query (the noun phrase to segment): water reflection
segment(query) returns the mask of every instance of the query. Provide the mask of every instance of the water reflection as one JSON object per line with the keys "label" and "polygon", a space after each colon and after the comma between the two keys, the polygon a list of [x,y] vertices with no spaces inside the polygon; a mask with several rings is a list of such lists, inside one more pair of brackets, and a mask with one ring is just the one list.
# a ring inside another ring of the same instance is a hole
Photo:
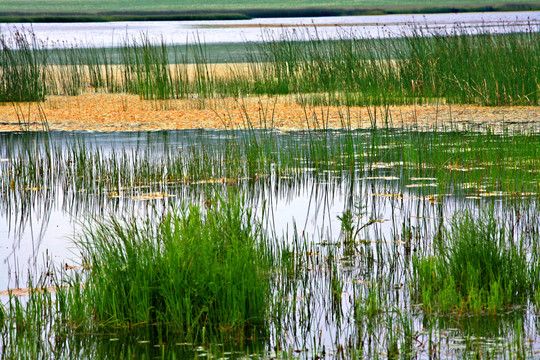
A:
{"label": "water reflection", "polygon": [[[497,215],[505,219],[516,239],[521,235],[525,247],[534,248],[533,241],[539,230],[536,201],[528,197],[510,198],[501,196],[469,198],[471,194],[490,194],[489,181],[483,189],[459,186],[461,180],[454,178],[452,187],[443,187],[435,169],[410,167],[402,159],[402,147],[394,140],[384,144],[372,131],[359,131],[351,135],[335,131],[304,136],[299,133],[252,132],[180,131],[173,132],[127,133],[104,134],[98,133],[0,134],[1,182],[0,233],[5,235],[2,250],[0,289],[25,284],[27,272],[39,277],[45,265],[60,266],[79,262],[72,241],[85,221],[111,215],[160,216],[172,206],[195,203],[205,206],[217,194],[238,192],[246,196],[246,203],[256,211],[270,238],[276,239],[283,256],[290,256],[291,272],[276,274],[274,298],[283,309],[275,316],[269,340],[263,339],[255,347],[267,354],[296,354],[299,358],[352,356],[369,357],[393,354],[416,354],[421,358],[466,356],[474,351],[511,353],[513,344],[530,338],[532,348],[539,348],[538,319],[532,308],[518,308],[501,315],[453,316],[436,316],[424,313],[410,297],[412,256],[431,253],[433,242],[450,220],[467,209],[477,213],[485,206],[494,206]],[[128,351],[161,354],[163,344],[167,343],[166,351],[189,358],[197,353],[197,346],[174,345],[174,334],[114,334],[95,337],[67,334],[57,339],[60,352],[82,352],[81,358],[98,356],[109,357]],[[331,154],[320,149],[340,149],[349,140],[359,149],[375,150],[361,158],[343,153]],[[320,148],[313,148],[316,141],[327,144]],[[388,140],[400,135],[395,131]],[[451,146],[440,141],[439,146]]]}

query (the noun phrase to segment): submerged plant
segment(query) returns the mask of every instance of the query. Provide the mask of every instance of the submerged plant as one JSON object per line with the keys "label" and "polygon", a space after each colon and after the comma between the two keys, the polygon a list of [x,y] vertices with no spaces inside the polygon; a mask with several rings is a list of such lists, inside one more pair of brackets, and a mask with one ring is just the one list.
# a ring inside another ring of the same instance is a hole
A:
{"label": "submerged plant", "polygon": [[480,312],[487,311],[493,313],[502,308],[507,308],[513,305],[525,304],[539,286],[539,267],[536,261],[536,253],[529,259],[522,243],[513,238],[507,229],[500,225],[491,212],[484,212],[482,218],[474,219],[470,213],[451,223],[450,230],[438,246],[435,254],[424,258],[415,257],[413,261],[414,283],[413,287],[419,300],[426,309],[437,308],[444,312],[455,310],[462,312]]}
{"label": "submerged plant", "polygon": [[155,324],[168,327],[180,332],[182,339],[201,340],[208,336],[230,333],[239,336],[249,328],[264,325],[269,293],[269,284],[267,280],[269,262],[258,226],[253,224],[251,213],[245,210],[239,200],[229,201],[220,201],[205,213],[199,206],[192,205],[179,211],[170,211],[161,217],[139,221],[133,219],[121,221],[114,219],[97,223],[89,228],[80,243],[82,253],[90,268],[85,285],[79,291],[96,324],[120,327]]}

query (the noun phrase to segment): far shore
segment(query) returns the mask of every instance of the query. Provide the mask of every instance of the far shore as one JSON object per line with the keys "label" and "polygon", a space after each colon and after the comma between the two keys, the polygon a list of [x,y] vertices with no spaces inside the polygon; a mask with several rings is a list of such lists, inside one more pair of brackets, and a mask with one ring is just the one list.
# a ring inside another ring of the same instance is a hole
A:
{"label": "far shore", "polygon": [[246,9],[200,10],[161,10],[149,11],[145,10],[137,11],[64,11],[60,12],[52,11],[43,12],[39,11],[32,12],[28,11],[0,11],[0,23],[13,23],[88,22],[131,21],[175,21],[218,20],[238,20],[258,18],[347,16],[406,14],[460,13],[469,12],[498,12],[521,11],[535,11],[540,10],[540,3],[536,2],[524,3],[478,4],[441,6],[437,5],[424,7],[401,6],[381,7],[329,7]]}

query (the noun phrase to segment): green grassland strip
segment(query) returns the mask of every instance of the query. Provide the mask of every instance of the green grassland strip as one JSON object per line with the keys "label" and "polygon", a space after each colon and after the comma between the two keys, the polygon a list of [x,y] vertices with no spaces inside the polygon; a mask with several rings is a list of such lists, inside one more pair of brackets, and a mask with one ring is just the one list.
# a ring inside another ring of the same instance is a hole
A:
{"label": "green grassland strip", "polygon": [[512,11],[529,11],[540,10],[540,3],[536,2],[526,3],[501,3],[491,4],[480,0],[475,4],[439,4],[435,2],[423,5],[394,4],[387,6],[378,5],[342,7],[322,6],[287,8],[272,7],[272,4],[267,4],[268,8],[220,9],[208,9],[198,10],[186,9],[181,5],[175,6],[171,9],[120,11],[111,10],[97,11],[79,10],[77,6],[69,7],[77,10],[52,11],[41,10],[33,11],[25,11],[11,10],[15,6],[6,5],[0,13],[0,22],[95,22],[118,21],[179,21],[202,20],[238,20],[256,18],[287,17],[307,17],[369,15],[436,13],[481,12]]}

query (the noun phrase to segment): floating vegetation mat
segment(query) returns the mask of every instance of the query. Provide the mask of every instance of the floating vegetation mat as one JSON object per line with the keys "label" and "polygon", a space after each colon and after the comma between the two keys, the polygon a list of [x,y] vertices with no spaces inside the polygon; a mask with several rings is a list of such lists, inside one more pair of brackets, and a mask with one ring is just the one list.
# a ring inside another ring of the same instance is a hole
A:
{"label": "floating vegetation mat", "polygon": [[456,104],[448,104],[444,101],[411,105],[377,106],[334,106],[303,105],[297,103],[295,97],[287,95],[230,97],[215,99],[142,100],[136,95],[101,93],[85,93],[77,96],[50,96],[42,103],[0,106],[0,131],[42,130],[44,117],[49,129],[62,131],[98,131],[103,132],[126,131],[148,131],[194,129],[241,129],[250,126],[258,128],[275,128],[287,131],[320,128],[338,129],[342,128],[363,129],[382,127],[408,128],[426,131],[441,130],[489,130],[497,132],[510,131],[538,131],[540,127],[540,107],[506,106],[492,107]]}
{"label": "floating vegetation mat", "polygon": [[5,240],[0,246],[0,339],[3,358],[215,358],[220,359],[479,358],[535,358],[540,356],[540,270],[539,253],[540,135],[534,132],[416,131],[388,127],[359,130],[313,129],[300,131],[259,130],[120,132],[0,132],[0,232]]}

